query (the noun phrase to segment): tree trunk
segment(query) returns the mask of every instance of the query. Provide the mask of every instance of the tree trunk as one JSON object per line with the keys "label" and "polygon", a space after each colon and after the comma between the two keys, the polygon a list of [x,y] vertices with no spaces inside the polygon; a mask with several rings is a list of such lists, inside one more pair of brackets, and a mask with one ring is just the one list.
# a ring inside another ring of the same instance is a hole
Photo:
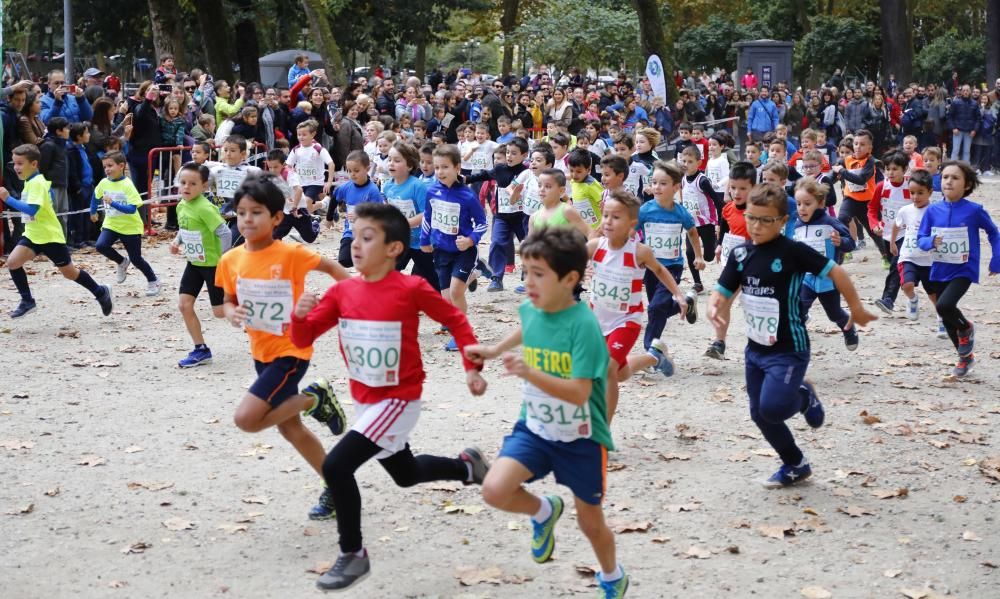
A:
{"label": "tree trunk", "polygon": [[516,26],[520,0],[503,0],[503,13],[501,17],[501,30],[504,36],[504,41],[501,73],[503,77],[509,76],[513,69],[513,57],[514,45],[510,38]]}
{"label": "tree trunk", "polygon": [[669,98],[667,102],[671,107],[678,97],[676,86],[673,77],[674,66],[672,54],[669,49],[660,16],[659,6],[657,0],[630,0],[638,16],[640,31],[640,44],[644,60],[653,54],[658,55],[662,63],[667,91]]}
{"label": "tree trunk", "polygon": [[908,85],[912,79],[913,52],[912,31],[912,25],[906,0],[880,0],[881,14],[880,20],[881,32],[882,81],[887,81],[890,74],[895,76],[896,81],[901,85]]}
{"label": "tree trunk", "polygon": [[332,32],[324,0],[302,0],[303,8],[313,36],[317,43],[319,52],[324,60],[327,78],[332,85],[341,86],[347,84],[340,51]]}
{"label": "tree trunk", "polygon": [[241,20],[235,26],[237,62],[240,68],[240,79],[245,82],[260,82],[259,55],[259,45],[256,25],[254,21],[253,6],[251,0],[240,0],[237,4],[240,11]]}
{"label": "tree trunk", "polygon": [[148,7],[154,47],[156,58],[154,62],[159,63],[159,57],[168,54],[174,56],[175,64],[179,70],[188,68],[183,39],[183,34],[177,4],[168,0],[148,0]]}
{"label": "tree trunk", "polygon": [[423,81],[424,79],[426,67],[426,58],[427,40],[422,36],[420,36],[414,40],[415,46],[415,63],[414,67],[416,72],[416,77]]}
{"label": "tree trunk", "polygon": [[992,85],[1000,76],[1000,36],[996,32],[1000,31],[1000,0],[987,0],[987,6],[986,31],[992,31],[995,33],[987,35],[987,43],[986,48],[987,54],[986,63],[987,79],[988,85]]}
{"label": "tree trunk", "polygon": [[234,82],[231,59],[229,28],[224,25],[227,21],[227,17],[222,0],[204,0],[198,3],[198,8],[195,12],[197,17],[206,58],[207,68],[214,80],[225,80],[231,83]]}

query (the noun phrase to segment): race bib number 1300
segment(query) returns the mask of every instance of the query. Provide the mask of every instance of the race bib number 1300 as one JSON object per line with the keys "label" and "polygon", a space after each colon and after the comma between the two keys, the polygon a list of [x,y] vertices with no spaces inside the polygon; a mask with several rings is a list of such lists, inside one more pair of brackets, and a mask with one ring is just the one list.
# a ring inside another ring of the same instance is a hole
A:
{"label": "race bib number 1300", "polygon": [[346,360],[350,378],[370,387],[380,387],[399,385],[399,373],[401,342],[401,323],[397,321],[374,321],[342,318],[339,323],[341,346]]}

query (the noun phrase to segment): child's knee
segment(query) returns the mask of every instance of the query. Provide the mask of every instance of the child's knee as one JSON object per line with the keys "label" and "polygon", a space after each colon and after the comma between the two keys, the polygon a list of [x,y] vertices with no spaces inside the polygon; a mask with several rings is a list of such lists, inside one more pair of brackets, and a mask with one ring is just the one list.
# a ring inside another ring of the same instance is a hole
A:
{"label": "child's knee", "polygon": [[499,477],[490,477],[488,473],[481,487],[481,493],[484,501],[492,507],[502,509],[509,501],[512,491],[509,486]]}
{"label": "child's knee", "polygon": [[590,510],[578,511],[578,515],[577,519],[580,530],[589,540],[593,541],[601,538],[606,534],[610,533],[604,518],[599,506],[595,506],[597,510]]}
{"label": "child's knee", "polygon": [[184,314],[189,314],[193,313],[194,299],[193,297],[186,295],[180,295],[178,299],[177,307],[180,312]]}

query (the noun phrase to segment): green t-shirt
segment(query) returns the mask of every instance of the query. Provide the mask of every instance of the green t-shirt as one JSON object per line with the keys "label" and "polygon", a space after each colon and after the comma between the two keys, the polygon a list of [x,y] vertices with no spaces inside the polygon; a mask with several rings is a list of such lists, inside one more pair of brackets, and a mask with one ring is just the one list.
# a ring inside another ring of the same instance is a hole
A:
{"label": "green t-shirt", "polygon": [[[127,177],[123,177],[117,181],[108,178],[102,179],[94,190],[94,194],[99,204],[103,204],[103,198],[105,194],[110,196],[112,202],[140,207],[142,206],[142,200],[132,181]],[[142,235],[144,226],[141,215],[138,210],[131,214],[124,214],[109,206],[106,209],[104,222],[102,228],[116,232],[123,235]]]}
{"label": "green t-shirt", "polygon": [[596,317],[584,303],[577,303],[561,312],[550,313],[539,310],[527,300],[520,305],[524,360],[529,367],[562,378],[591,379],[594,383],[586,406],[576,406],[570,403],[547,395],[528,383],[524,383],[523,399],[520,417],[531,431],[544,439],[555,442],[569,442],[580,438],[591,439],[613,451],[614,447],[607,419],[606,378],[609,361],[609,354]]}
{"label": "green t-shirt", "polygon": [[215,232],[225,222],[218,209],[202,195],[188,201],[183,199],[177,206],[177,213],[180,232],[181,252],[193,266],[212,267],[217,265],[221,257],[221,243]]}
{"label": "green t-shirt", "polygon": [[32,242],[36,244],[45,244],[52,243],[65,244],[66,242],[62,226],[55,214],[51,196],[51,183],[38,172],[25,180],[20,200],[28,204],[39,206],[38,212],[33,216],[25,214],[21,216],[24,224],[24,235]]}
{"label": "green t-shirt", "polygon": [[582,182],[571,181],[571,195],[573,206],[581,215],[583,219],[592,229],[596,229],[600,223],[602,217],[601,206],[603,191],[603,186],[589,175],[586,180]]}

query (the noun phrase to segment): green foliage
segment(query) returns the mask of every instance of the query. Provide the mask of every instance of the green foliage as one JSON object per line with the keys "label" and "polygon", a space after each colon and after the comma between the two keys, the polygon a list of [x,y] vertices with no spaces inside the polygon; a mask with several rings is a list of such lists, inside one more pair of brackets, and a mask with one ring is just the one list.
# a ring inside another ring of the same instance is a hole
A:
{"label": "green foliage", "polygon": [[804,5],[809,3],[793,0],[750,0],[749,3],[754,19],[762,29],[768,31],[771,39],[792,41],[800,39],[804,33],[802,21],[800,15],[808,10]]}
{"label": "green foliage", "polygon": [[981,36],[967,36],[952,30],[922,48],[914,59],[914,73],[919,81],[945,81],[950,79],[952,71],[957,71],[961,80],[979,82],[985,80],[985,69],[986,39]]}
{"label": "green foliage", "polygon": [[794,57],[794,71],[801,78],[811,75],[824,81],[837,68],[845,69],[845,73],[856,72],[856,68],[865,73],[874,74],[879,60],[879,27],[852,18],[821,15],[810,19],[811,29],[795,46]]}
{"label": "green foliage", "polygon": [[706,24],[689,29],[683,32],[678,39],[678,49],[675,61],[677,65],[685,70],[694,69],[711,69],[717,67],[733,68],[737,60],[737,51],[732,45],[737,42],[764,38],[770,36],[765,26],[758,22],[743,24],[736,23],[723,16],[713,15],[708,20]]}
{"label": "green foliage", "polygon": [[554,65],[562,69],[574,66],[581,68],[617,67],[623,64],[636,64],[639,59],[638,43],[639,27],[636,13],[624,2],[621,8],[615,8],[609,3],[562,3],[552,2],[549,10],[525,20],[515,31],[512,37],[514,42],[526,47],[528,55],[535,63]]}

